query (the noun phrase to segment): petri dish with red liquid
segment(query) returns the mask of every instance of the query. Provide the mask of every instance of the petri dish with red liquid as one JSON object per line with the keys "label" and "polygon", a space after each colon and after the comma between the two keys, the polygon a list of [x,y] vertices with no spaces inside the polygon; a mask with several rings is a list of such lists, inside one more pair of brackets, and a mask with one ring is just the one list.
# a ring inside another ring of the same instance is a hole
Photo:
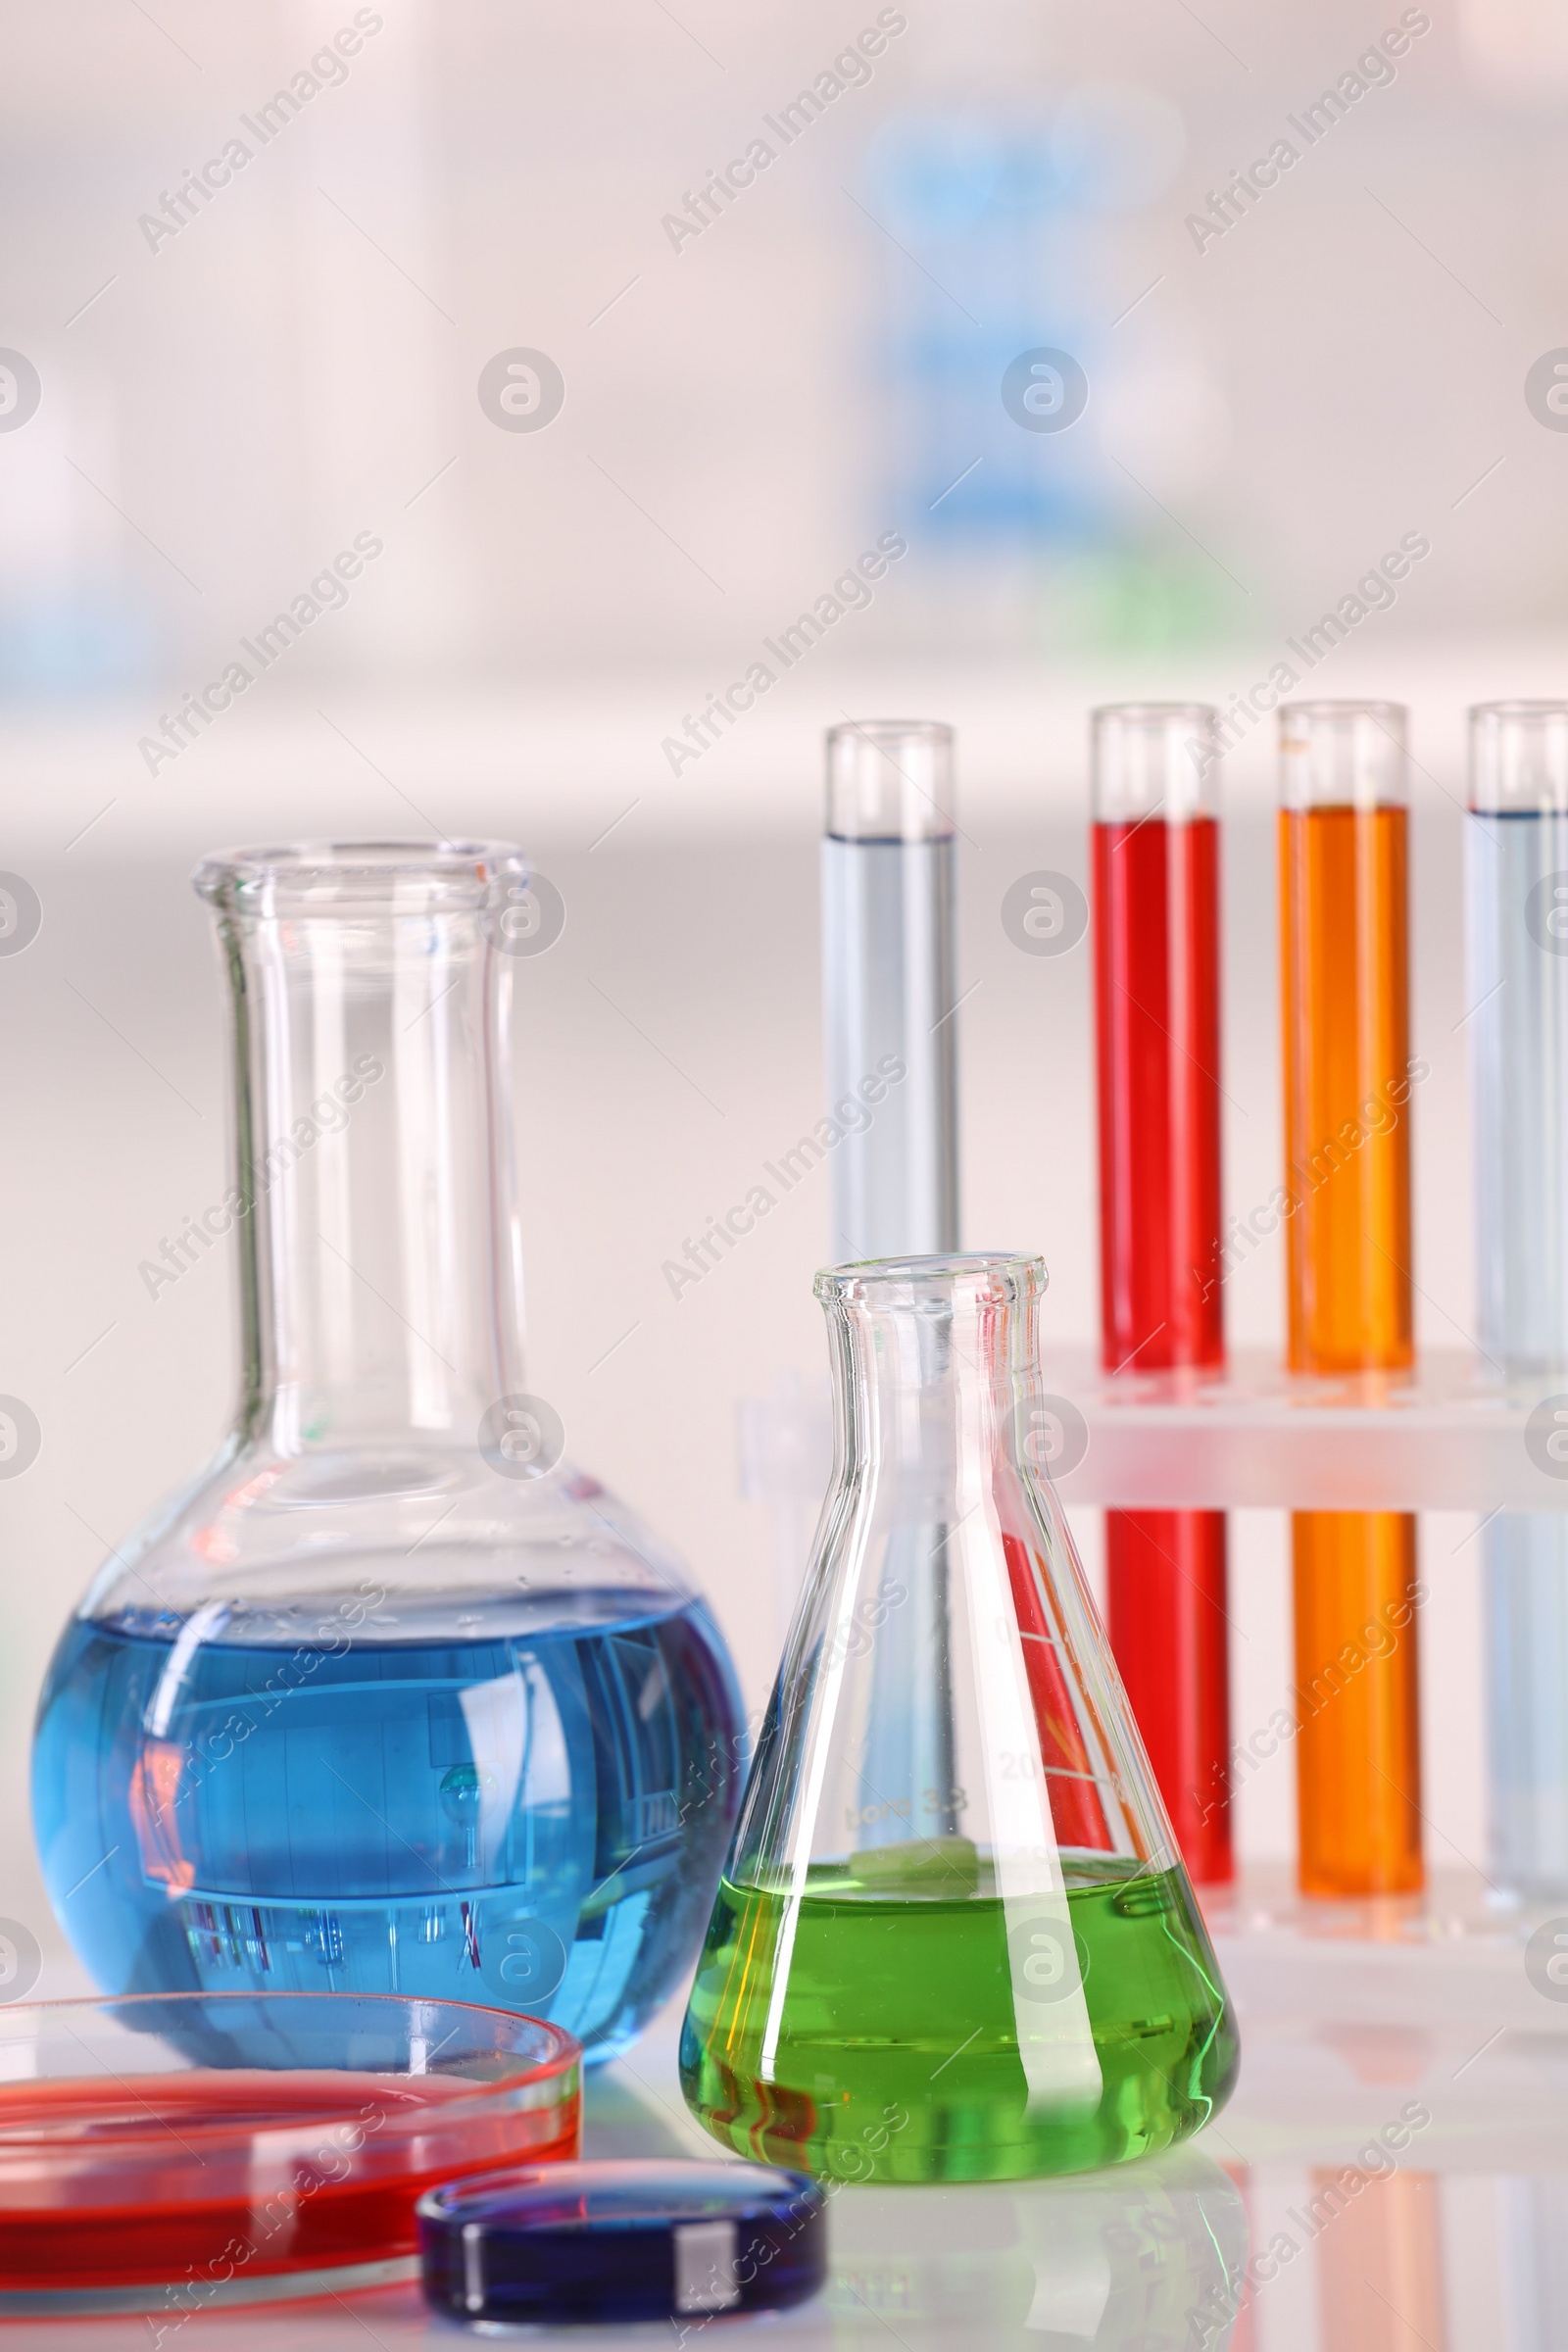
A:
{"label": "petri dish with red liquid", "polygon": [[463,2003],[386,1995],[236,1992],[128,1995],[0,2008],[0,2317],[156,2311],[176,2319],[232,2304],[345,2291],[417,2277],[416,2199],[434,2184],[580,2154],[580,2046],[566,2032],[535,2019]]}

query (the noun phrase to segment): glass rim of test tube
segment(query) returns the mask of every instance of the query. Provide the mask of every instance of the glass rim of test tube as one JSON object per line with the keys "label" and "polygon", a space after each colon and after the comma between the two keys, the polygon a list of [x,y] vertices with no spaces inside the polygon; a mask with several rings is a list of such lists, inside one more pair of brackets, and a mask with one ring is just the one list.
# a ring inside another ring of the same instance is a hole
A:
{"label": "glass rim of test tube", "polygon": [[826,835],[851,841],[915,842],[948,840],[954,835],[954,728],[945,722],[906,719],[868,719],[842,722],[826,731]]}
{"label": "glass rim of test tube", "polygon": [[1348,806],[1360,808],[1405,807],[1408,802],[1407,707],[1381,699],[1321,699],[1283,704],[1279,707],[1280,803],[1285,809]]}
{"label": "glass rim of test tube", "polygon": [[1174,824],[1218,814],[1218,772],[1223,755],[1218,709],[1197,702],[1136,702],[1096,707],[1091,713],[1091,793],[1093,821],[1109,824],[1157,816]]}
{"label": "glass rim of test tube", "polygon": [[1568,812],[1568,701],[1513,699],[1472,705],[1468,712],[1469,758],[1467,807],[1474,813]]}

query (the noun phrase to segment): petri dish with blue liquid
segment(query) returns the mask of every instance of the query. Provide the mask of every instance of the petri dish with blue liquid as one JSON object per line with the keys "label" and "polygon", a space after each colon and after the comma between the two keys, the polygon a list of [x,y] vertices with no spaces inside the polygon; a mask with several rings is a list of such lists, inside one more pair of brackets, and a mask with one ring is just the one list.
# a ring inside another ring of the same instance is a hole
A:
{"label": "petri dish with blue liquid", "polygon": [[623,2324],[663,2319],[689,2323],[795,2305],[818,2291],[826,2270],[826,2192],[804,2175],[769,2166],[654,2160],[530,2165],[430,2189],[416,2206],[424,2294],[434,2310],[484,2332],[550,2324]]}

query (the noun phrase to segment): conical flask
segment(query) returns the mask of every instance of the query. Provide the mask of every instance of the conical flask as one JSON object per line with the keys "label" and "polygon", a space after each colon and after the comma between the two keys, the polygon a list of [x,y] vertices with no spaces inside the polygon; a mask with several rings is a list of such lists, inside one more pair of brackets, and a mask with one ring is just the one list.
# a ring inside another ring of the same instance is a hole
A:
{"label": "conical flask", "polygon": [[[1239,2055],[1235,2025],[1213,1953],[1065,1524],[1036,1459],[1052,1434],[1038,1367],[1037,1325],[1046,1273],[1039,1259],[992,1254],[878,1260],[819,1274],[835,1378],[835,1467],[806,1589],[785,1649],[687,2012],[680,2063],[687,2099],[711,2133],[739,2153],[842,2179],[928,2181],[1019,2178],[1098,2167],[1168,2146],[1196,2131],[1229,2095]],[[896,1696],[880,1667],[893,1627],[910,1669]]]}
{"label": "conical flask", "polygon": [[522,1374],[508,1006],[550,912],[520,854],[500,844],[393,843],[237,852],[206,862],[196,886],[215,913],[234,1022],[232,1186],[168,1249],[179,1280],[212,1280],[202,1252],[232,1250],[239,1272],[242,1346],[236,1421],[213,1462],[115,1550],[62,1636],[41,1698],[33,1766],[34,1822],[44,1873],[61,1924],[108,1990],[395,1991],[538,2012],[567,2027],[597,2058],[621,2048],[691,1965],[739,1802],[740,1706],[725,1645],[679,1565],[629,1510],[563,1457],[562,1426]]}

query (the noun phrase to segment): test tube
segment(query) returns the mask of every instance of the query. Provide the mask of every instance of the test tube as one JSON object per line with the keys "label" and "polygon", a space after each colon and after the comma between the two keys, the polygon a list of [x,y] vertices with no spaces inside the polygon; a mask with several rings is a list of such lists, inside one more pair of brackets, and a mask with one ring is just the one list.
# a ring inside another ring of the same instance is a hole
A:
{"label": "test tube", "polygon": [[[1293,1370],[1328,1375],[1406,1368],[1412,1359],[1409,1173],[1405,712],[1396,705],[1314,702],[1282,707],[1280,856],[1287,1181],[1289,1360]],[[1293,1518],[1299,1885],[1308,1895],[1347,1896],[1411,1891],[1422,1886],[1414,1516],[1393,1512],[1296,1511]]]}
{"label": "test tube", "polygon": [[[1480,1346],[1511,1380],[1544,1380],[1568,1368],[1568,704],[1507,702],[1472,710],[1467,869]],[[1483,1528],[1492,1875],[1525,1898],[1557,1899],[1568,1893],[1568,1518],[1559,1513],[1494,1515]]]}
{"label": "test tube", "polygon": [[[838,725],[827,733],[826,831],[822,849],[823,976],[829,1112],[844,1132],[832,1154],[833,1250],[840,1260],[953,1253],[958,1248],[954,923],[953,730],[935,721],[872,720]],[[924,1654],[930,1628],[948,1623],[948,1526],[938,1520],[900,1529],[887,1554],[887,1589],[904,1596],[879,1635],[864,1776],[891,1806],[895,1840],[957,1834],[959,1814],[949,1806],[923,1814],[918,1792],[953,1788],[954,1728],[949,1660],[939,1659],[934,1676]]]}
{"label": "test tube", "polygon": [[826,835],[822,847],[823,971],[829,1111],[845,1131],[832,1155],[833,1250],[840,1260],[952,1252],[957,1248],[954,910],[953,733],[946,725],[923,721],[875,720],[839,725],[828,732]]}
{"label": "test tube", "polygon": [[[1207,706],[1132,705],[1093,713],[1093,874],[1098,1051],[1102,1348],[1108,1371],[1218,1366],[1223,1360],[1220,1130],[1218,720]],[[1110,1642],[1188,1869],[1199,1884],[1227,1883],[1233,1870],[1230,1817],[1226,1523],[1221,1511],[1108,1511],[1105,1524],[1107,1621]]]}

